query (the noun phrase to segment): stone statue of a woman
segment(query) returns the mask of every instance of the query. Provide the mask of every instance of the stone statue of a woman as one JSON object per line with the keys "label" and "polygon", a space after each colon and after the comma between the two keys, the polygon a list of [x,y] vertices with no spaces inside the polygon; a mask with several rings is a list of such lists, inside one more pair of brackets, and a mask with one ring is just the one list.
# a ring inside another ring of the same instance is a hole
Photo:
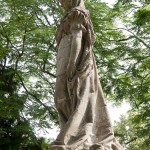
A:
{"label": "stone statue of a woman", "polygon": [[122,148],[119,144],[114,137],[112,128],[104,99],[102,90],[100,85],[99,80],[97,73],[95,61],[93,54],[92,48],[94,41],[94,34],[91,21],[88,12],[85,8],[83,0],[59,0],[66,13],[66,15],[62,19],[59,26],[57,31],[56,38],[58,48],[57,59],[57,74],[55,94],[55,101],[56,107],[58,111],[60,124],[61,127],[60,132],[57,138],[50,146],[49,150],[122,150]]}

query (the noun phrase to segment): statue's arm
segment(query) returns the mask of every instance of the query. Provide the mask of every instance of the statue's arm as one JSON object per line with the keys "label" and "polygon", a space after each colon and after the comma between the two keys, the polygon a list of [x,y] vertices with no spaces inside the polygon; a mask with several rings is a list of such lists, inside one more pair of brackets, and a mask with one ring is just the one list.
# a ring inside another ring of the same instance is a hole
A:
{"label": "statue's arm", "polygon": [[76,68],[78,64],[80,58],[79,57],[81,53],[79,52],[82,50],[82,46],[83,40],[82,42],[83,37],[87,31],[85,27],[86,23],[86,19],[84,14],[80,11],[78,10],[76,10],[72,12],[70,16],[71,27],[70,30],[72,35],[71,46],[70,55],[68,64],[67,69],[67,74],[70,79],[72,79],[76,72]]}
{"label": "statue's arm", "polygon": [[72,36],[71,49],[69,61],[67,68],[67,73],[69,78],[72,78],[74,76],[76,69],[76,65],[78,58],[81,48],[82,42],[82,29],[76,29],[78,30],[73,30],[72,32]]}

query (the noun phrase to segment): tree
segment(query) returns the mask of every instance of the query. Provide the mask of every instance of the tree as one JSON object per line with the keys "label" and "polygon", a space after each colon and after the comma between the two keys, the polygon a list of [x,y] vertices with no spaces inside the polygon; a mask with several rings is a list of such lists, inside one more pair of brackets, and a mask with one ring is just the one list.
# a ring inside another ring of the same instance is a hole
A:
{"label": "tree", "polygon": [[[150,145],[149,142],[149,133],[145,133],[144,129],[143,131],[143,125],[145,125],[141,122],[142,123],[136,123],[138,124],[133,123],[132,119],[136,116],[134,114],[134,116],[129,113],[130,114],[127,118],[127,116],[122,116],[120,119],[120,121],[115,123],[115,136],[118,137],[118,138],[120,142],[124,147],[124,149],[131,150],[135,150],[140,149],[149,150]],[[142,135],[141,133],[141,129],[143,133]]]}
{"label": "tree", "polygon": [[[150,111],[149,106],[150,108],[150,95],[149,93],[150,89],[149,85],[150,81],[150,67],[148,62],[150,61],[150,50],[149,43],[150,45],[149,36],[150,31],[149,24],[150,26],[150,21],[148,17],[150,14],[150,9],[148,1],[142,2],[141,0],[141,4],[136,5],[135,1],[130,1],[127,3],[123,3],[119,0],[114,9],[118,9],[121,10],[121,14],[123,15],[125,19],[122,19],[123,23],[126,22],[126,28],[122,28],[124,29],[131,35],[127,38],[123,40],[128,41],[128,47],[129,51],[127,57],[128,62],[129,60],[129,67],[127,70],[127,72],[122,74],[120,79],[122,79],[128,83],[127,85],[123,83],[125,88],[124,89],[126,97],[129,101],[132,107],[131,111],[129,113],[129,119],[122,118],[121,120],[122,122],[126,121],[126,124],[121,123],[117,123],[116,129],[117,127],[120,132],[124,132],[128,133],[128,138],[125,143],[126,143],[129,150],[140,149],[145,149],[145,150],[150,148],[149,142],[150,128],[149,119],[150,119],[149,115]],[[126,125],[129,128],[127,132],[125,129]],[[124,136],[120,137],[123,140],[125,137],[125,133]],[[121,125],[125,127],[121,129]],[[130,39],[131,41],[133,43],[130,43]],[[126,16],[129,15],[129,17]]]}
{"label": "tree", "polygon": [[[55,109],[52,102],[53,96],[55,75],[49,72],[55,70],[55,66],[53,61],[55,53],[54,48],[54,36],[55,28],[54,23],[50,23],[48,17],[46,16],[51,15],[53,10],[48,11],[50,6],[51,6],[51,2],[45,3],[38,1],[34,1],[28,0],[24,2],[20,0],[15,1],[11,0],[8,1],[2,0],[0,2],[1,17],[0,28],[0,37],[1,41],[0,46],[1,49],[0,54],[0,99],[0,107],[2,108],[0,112],[0,121],[1,125],[0,140],[0,144],[3,149],[19,149],[20,145],[30,143],[31,139],[36,142],[37,140],[35,136],[34,129],[31,125],[39,128],[44,127],[51,128],[51,123],[50,118],[53,122],[57,122],[57,117]],[[13,140],[16,139],[16,142]]]}
{"label": "tree", "polygon": [[[39,129],[44,128],[51,128],[53,124],[58,124],[57,112],[54,106],[54,102],[55,68],[55,60],[56,54],[54,37],[58,23],[63,13],[59,5],[57,0],[52,0],[48,1],[44,0],[28,0],[24,1],[20,0],[0,0],[0,20],[0,79],[0,106],[2,109],[0,112],[1,131],[0,129],[1,138],[3,141],[5,129],[12,127],[11,132],[15,133],[22,140],[15,145],[21,145],[21,143],[26,143],[22,136],[31,137],[35,140],[35,144],[38,140],[34,132],[35,128]],[[106,98],[112,102],[119,104],[124,100],[128,101],[131,104],[133,116],[132,121],[139,125],[142,123],[145,127],[144,129],[140,128],[141,137],[143,132],[148,135],[149,127],[149,85],[150,79],[149,75],[150,47],[149,34],[150,30],[149,25],[150,21],[148,16],[150,11],[148,1],[144,3],[141,1],[140,5],[135,3],[135,1],[128,1],[120,0],[115,4],[113,8],[98,0],[86,0],[86,5],[90,12],[96,37],[96,41],[94,47],[94,51],[99,74],[102,85]],[[7,131],[6,135],[10,135],[10,131]],[[121,22],[121,26],[117,25]],[[20,127],[20,121],[22,125]],[[30,140],[27,142],[30,144]]]}

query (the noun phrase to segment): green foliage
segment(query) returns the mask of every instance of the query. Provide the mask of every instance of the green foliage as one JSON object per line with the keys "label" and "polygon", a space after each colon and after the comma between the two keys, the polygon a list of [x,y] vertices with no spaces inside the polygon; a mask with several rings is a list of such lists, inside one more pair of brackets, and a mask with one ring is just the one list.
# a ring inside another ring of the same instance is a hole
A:
{"label": "green foliage", "polygon": [[148,24],[146,25],[150,24],[150,16],[149,18],[150,14],[150,5],[147,5],[143,7],[138,10],[135,14],[136,21],[135,21],[137,25],[142,26]]}
{"label": "green foliage", "polygon": [[[128,114],[129,116],[128,118],[122,117],[120,122],[116,123],[116,132],[119,138],[128,150],[132,150],[141,149],[148,150],[150,147],[149,143],[150,127],[149,121],[150,119],[149,115],[150,111],[149,109],[150,105],[150,93],[149,95],[150,87],[149,88],[150,80],[150,72],[149,68],[150,68],[149,64],[150,60],[150,47],[149,34],[150,30],[149,26],[150,24],[148,15],[150,17],[149,10],[149,6],[147,2],[139,4],[134,3],[134,1],[132,1],[127,4],[119,4],[121,3],[116,4],[114,10],[119,10],[123,17],[126,15],[127,24],[126,25],[123,18],[123,22],[124,25],[123,30],[127,31],[126,39],[122,42],[128,41],[126,50],[127,52],[123,60],[129,66],[124,66],[125,72],[123,72],[118,76],[120,80],[123,84],[123,86],[118,87],[124,87],[122,92],[124,97],[126,94],[126,100],[129,100],[130,104],[131,104],[132,108]],[[128,13],[130,15],[127,17]]]}
{"label": "green foliage", "polygon": [[[142,119],[140,118],[136,118],[139,120],[135,121],[135,118],[136,114],[131,111],[130,113],[129,111],[129,115],[128,117],[122,116],[120,120],[120,122],[116,122],[115,129],[115,136],[118,137],[118,138],[120,142],[124,147],[126,149],[131,150],[135,150],[140,149],[149,150],[150,146],[149,141],[149,133],[150,135],[149,129],[147,130],[145,125],[144,122],[140,121]],[[148,125],[147,127],[149,128],[150,126]]]}
{"label": "green foliage", "polygon": [[0,0],[0,9],[2,13],[0,15],[1,20],[0,25],[0,94],[0,147],[3,147],[3,149],[19,149],[20,145],[25,145],[29,148],[33,147],[36,143],[37,139],[34,132],[34,128],[51,128],[51,124],[57,123],[57,115],[53,102],[55,75],[55,67],[54,63],[55,59],[54,40],[54,34],[56,29],[56,25],[52,19],[53,13],[51,6],[52,2],[47,2],[35,0],[31,0],[23,1],[19,0],[15,1],[11,0]]}
{"label": "green foliage", "polygon": [[[47,149],[47,142],[43,139],[35,138],[34,128],[41,129],[51,128],[53,124],[58,124],[58,119],[56,110],[54,104],[55,69],[55,61],[56,57],[55,46],[55,36],[56,28],[63,12],[59,5],[57,0],[28,0],[24,1],[20,0],[0,0],[0,60],[0,144],[9,147],[26,149],[29,147],[33,149],[38,145],[38,148]],[[94,46],[94,50],[98,71],[106,98],[116,104],[120,104],[124,100],[130,103],[132,107],[129,119],[122,119],[122,123],[117,125],[119,135],[124,143],[130,142],[130,149],[136,149],[136,141],[139,147],[143,146],[148,148],[149,122],[150,105],[149,101],[150,97],[149,93],[150,75],[149,69],[150,67],[150,43],[149,39],[150,31],[150,11],[148,1],[142,2],[138,5],[134,0],[127,1],[119,0],[112,9],[104,3],[97,0],[86,0],[86,6],[90,13],[94,28],[96,39]],[[126,128],[122,125],[125,124],[131,129],[130,134],[126,135]],[[12,147],[12,139],[16,138],[16,142]],[[132,139],[136,138],[132,143]]]}

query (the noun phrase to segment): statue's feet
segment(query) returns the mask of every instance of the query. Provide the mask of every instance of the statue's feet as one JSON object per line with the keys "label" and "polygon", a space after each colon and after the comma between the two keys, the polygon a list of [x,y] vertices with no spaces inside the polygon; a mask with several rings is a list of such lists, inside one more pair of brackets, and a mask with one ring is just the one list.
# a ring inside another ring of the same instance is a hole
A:
{"label": "statue's feet", "polygon": [[103,146],[100,144],[96,144],[92,145],[89,149],[90,150],[105,150]]}
{"label": "statue's feet", "polygon": [[122,150],[124,149],[120,146],[117,146],[117,145],[113,143],[105,145],[103,145],[99,143],[93,145],[88,149],[91,150]]}

